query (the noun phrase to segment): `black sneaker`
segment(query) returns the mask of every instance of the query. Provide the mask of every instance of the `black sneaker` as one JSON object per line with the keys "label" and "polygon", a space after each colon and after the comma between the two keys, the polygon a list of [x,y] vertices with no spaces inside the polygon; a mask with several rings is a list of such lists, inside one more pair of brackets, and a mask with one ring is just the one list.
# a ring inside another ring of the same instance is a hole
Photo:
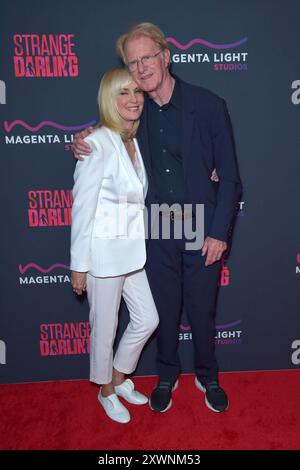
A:
{"label": "black sneaker", "polygon": [[165,412],[171,407],[172,403],[172,393],[178,386],[178,379],[173,386],[170,382],[160,381],[155,388],[152,393],[149,400],[149,405],[152,410],[156,412]]}
{"label": "black sneaker", "polygon": [[221,388],[216,380],[207,382],[205,385],[201,383],[199,379],[198,380],[196,376],[195,380],[195,384],[198,389],[205,393],[205,403],[208,408],[215,412],[220,412],[225,411],[229,408],[229,403],[228,398],[224,390]]}

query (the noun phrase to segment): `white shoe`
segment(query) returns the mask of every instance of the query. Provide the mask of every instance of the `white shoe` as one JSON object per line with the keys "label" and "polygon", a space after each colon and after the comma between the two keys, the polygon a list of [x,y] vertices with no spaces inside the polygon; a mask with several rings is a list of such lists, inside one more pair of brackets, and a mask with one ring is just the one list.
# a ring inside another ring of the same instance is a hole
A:
{"label": "white shoe", "polygon": [[114,387],[115,389],[115,393],[119,396],[123,398],[128,402],[132,404],[141,405],[148,403],[148,398],[144,395],[134,389],[134,384],[130,379],[126,379],[123,383],[119,385]]}
{"label": "white shoe", "polygon": [[101,393],[101,388],[98,395],[98,400],[103,407],[107,416],[111,419],[120,423],[124,423],[124,424],[129,422],[131,418],[129,412],[125,407],[119,400],[116,394],[114,393],[104,398]]}

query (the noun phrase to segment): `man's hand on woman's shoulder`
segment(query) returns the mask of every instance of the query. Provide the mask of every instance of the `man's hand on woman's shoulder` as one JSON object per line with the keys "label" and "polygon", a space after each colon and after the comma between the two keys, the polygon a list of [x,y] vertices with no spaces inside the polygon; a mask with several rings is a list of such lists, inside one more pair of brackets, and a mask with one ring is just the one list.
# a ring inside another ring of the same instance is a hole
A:
{"label": "man's hand on woman's shoulder", "polygon": [[94,128],[93,127],[89,127],[87,128],[82,131],[75,134],[74,140],[72,144],[72,150],[74,154],[74,157],[78,160],[84,160],[84,157],[82,157],[90,154],[92,149],[91,148],[83,139],[93,132]]}

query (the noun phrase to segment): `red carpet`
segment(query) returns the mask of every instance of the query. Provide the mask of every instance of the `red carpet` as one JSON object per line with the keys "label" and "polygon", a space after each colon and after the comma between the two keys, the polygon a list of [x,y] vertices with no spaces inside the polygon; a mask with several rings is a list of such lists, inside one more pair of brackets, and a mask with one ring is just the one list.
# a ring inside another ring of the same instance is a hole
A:
{"label": "red carpet", "polygon": [[[179,387],[173,394],[173,405],[168,412],[159,414],[151,411],[147,405],[139,407],[128,404],[132,417],[130,424],[123,425],[113,422],[107,418],[97,400],[97,387],[86,380],[28,384],[1,385],[0,401],[1,411],[0,438],[0,448],[8,450],[17,449],[29,450],[92,449],[139,449],[145,450],[216,449],[279,449],[300,449],[300,371],[278,371],[274,372],[221,373],[221,384],[228,393],[230,401],[230,410],[224,413],[214,413],[207,409],[204,403],[203,396],[194,386],[194,375],[185,375],[180,378]],[[156,377],[134,378],[137,389],[149,395],[156,381]]]}

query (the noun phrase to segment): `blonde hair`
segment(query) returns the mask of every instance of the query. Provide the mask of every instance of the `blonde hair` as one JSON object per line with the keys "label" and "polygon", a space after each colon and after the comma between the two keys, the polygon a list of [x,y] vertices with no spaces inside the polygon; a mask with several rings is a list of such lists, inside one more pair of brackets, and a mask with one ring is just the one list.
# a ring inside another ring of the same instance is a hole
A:
{"label": "blonde hair", "polygon": [[124,63],[126,65],[125,46],[126,42],[130,39],[135,39],[144,36],[149,38],[155,42],[159,47],[162,51],[169,50],[164,34],[161,29],[157,26],[151,23],[147,22],[143,22],[132,26],[127,32],[118,38],[116,45],[117,53]]}
{"label": "blonde hair", "polygon": [[100,83],[97,99],[100,115],[100,121],[97,127],[104,126],[120,134],[124,141],[133,138],[136,134],[137,129],[139,124],[139,120],[135,122],[131,130],[129,131],[125,129],[122,124],[122,119],[117,108],[116,99],[118,92],[132,81],[130,73],[126,68],[114,68],[107,71],[103,76]]}

